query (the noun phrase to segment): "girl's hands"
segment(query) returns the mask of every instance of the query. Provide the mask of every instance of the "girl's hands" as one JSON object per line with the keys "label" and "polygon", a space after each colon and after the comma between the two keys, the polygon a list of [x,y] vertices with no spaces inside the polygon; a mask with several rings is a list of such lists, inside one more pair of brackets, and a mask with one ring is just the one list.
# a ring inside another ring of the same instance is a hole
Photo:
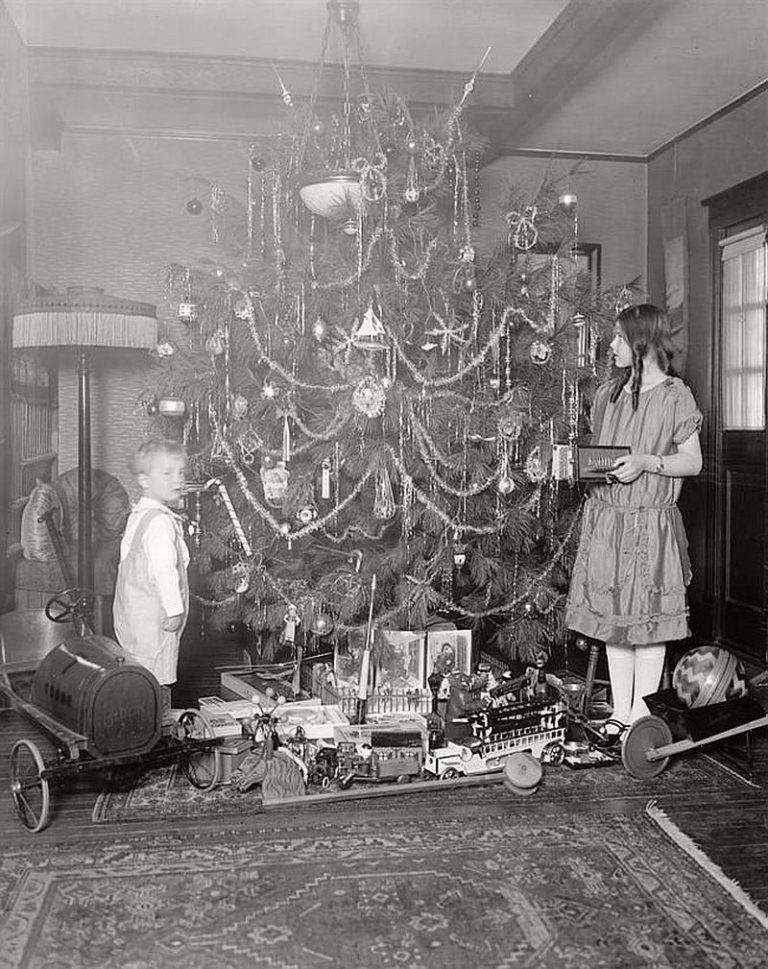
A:
{"label": "girl's hands", "polygon": [[619,483],[626,484],[633,482],[643,473],[648,470],[648,466],[649,456],[641,454],[629,454],[621,457],[617,460],[610,471],[607,476],[609,481],[614,481]]}

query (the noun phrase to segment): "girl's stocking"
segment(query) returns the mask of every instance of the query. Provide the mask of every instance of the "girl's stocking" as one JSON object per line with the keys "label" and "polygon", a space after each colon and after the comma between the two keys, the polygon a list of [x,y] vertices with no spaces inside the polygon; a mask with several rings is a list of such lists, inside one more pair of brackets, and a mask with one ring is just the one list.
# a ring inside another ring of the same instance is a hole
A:
{"label": "girl's stocking", "polygon": [[612,718],[622,723],[628,723],[632,706],[633,688],[635,668],[634,646],[606,643],[606,652],[612,696],[613,709]]}
{"label": "girl's stocking", "polygon": [[663,671],[666,652],[666,643],[640,646],[635,647],[634,676],[634,698],[628,723],[632,723],[641,717],[649,715],[650,711],[642,698],[658,691]]}

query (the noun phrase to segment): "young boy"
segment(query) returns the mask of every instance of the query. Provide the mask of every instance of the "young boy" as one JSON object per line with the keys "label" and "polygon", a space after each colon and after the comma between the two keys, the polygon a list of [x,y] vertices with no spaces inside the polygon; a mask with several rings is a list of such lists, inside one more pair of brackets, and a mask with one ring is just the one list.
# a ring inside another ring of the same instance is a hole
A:
{"label": "young boy", "polygon": [[143,494],[131,511],[122,541],[113,610],[116,639],[130,657],[150,670],[161,685],[163,712],[171,708],[171,685],[176,682],[179,644],[188,613],[188,593],[187,570],[189,555],[183,536],[180,520],[171,509],[181,503],[185,479],[186,455],[182,444],[164,440],[149,440],[140,445],[134,456],[132,469]]}

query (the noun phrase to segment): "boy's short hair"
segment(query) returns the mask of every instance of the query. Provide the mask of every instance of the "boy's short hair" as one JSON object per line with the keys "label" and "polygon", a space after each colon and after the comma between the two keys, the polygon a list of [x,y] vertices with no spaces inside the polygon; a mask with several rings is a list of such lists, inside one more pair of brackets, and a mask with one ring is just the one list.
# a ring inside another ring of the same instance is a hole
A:
{"label": "boy's short hair", "polygon": [[185,447],[182,443],[172,440],[157,438],[152,438],[142,442],[135,451],[130,462],[131,471],[136,476],[149,473],[157,456],[162,454],[181,457],[186,461],[187,456]]}

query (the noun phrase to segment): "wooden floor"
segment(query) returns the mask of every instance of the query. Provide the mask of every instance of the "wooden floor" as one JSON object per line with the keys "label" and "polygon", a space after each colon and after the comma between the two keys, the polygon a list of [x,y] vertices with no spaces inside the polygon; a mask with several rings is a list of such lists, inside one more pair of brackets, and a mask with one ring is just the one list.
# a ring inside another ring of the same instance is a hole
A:
{"label": "wooden floor", "polygon": [[[659,798],[658,805],[731,878],[735,880],[768,914],[768,803],[764,794],[768,788],[768,737],[764,732],[751,734],[754,752],[753,780],[759,787],[737,785],[729,796],[698,793],[695,789],[681,796]],[[46,740],[37,729],[13,710],[1,709],[0,714],[0,836],[3,844],[56,843],[130,837],[200,825],[196,821],[160,822],[139,824],[121,823],[117,832],[115,826],[92,824],[91,815],[100,786],[96,775],[83,775],[52,791],[53,815],[49,827],[36,835],[28,832],[15,816],[9,790],[8,756],[13,743],[23,735],[45,746]],[[220,674],[217,668],[241,661],[240,644],[194,637],[188,642],[174,698],[175,706],[190,706],[198,696],[217,694]],[[597,803],[571,805],[570,809],[630,814],[644,810],[648,797],[610,798]],[[332,804],[325,807],[313,806],[306,824],[321,823],[327,817],[339,820],[340,806]],[[356,803],[357,822],[361,803],[368,812],[394,810],[395,797]],[[288,812],[275,811],[259,816],[258,824],[280,826],[288,821]],[[255,820],[236,818],[231,823],[246,828]],[[468,797],[466,812],[474,812]],[[452,811],[463,810],[454,804]],[[535,804],[535,798],[525,803]]]}

